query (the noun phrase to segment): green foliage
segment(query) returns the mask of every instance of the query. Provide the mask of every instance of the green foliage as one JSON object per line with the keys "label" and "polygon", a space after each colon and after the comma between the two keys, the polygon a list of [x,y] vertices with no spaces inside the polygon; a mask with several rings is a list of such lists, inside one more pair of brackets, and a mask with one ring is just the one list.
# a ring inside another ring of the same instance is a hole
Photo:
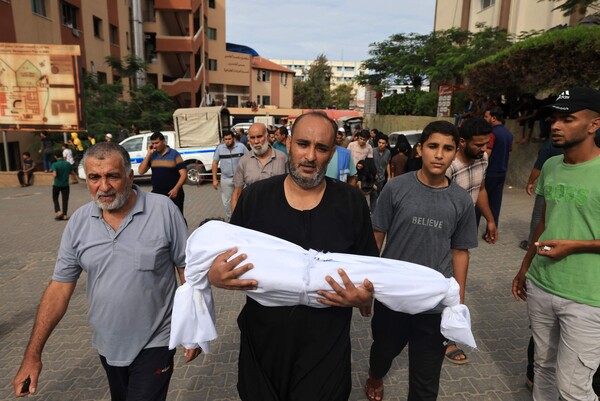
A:
{"label": "green foliage", "polygon": [[[564,3],[554,8],[554,10],[559,10],[563,11],[564,15],[567,16],[577,12],[583,15],[585,14],[588,7],[598,3],[598,0],[547,0],[553,2],[557,2],[564,1]],[[542,1],[544,0],[537,0]]]}
{"label": "green foliage", "polygon": [[436,92],[422,92],[416,101],[415,107],[413,113],[414,115],[423,116],[436,116],[437,112],[438,100],[439,92],[435,91]]}
{"label": "green foliage", "polygon": [[369,74],[358,77],[358,82],[364,85],[369,84],[381,87],[387,83],[410,84],[418,89],[426,79],[432,82],[442,82],[449,81],[460,82],[465,66],[490,55],[510,45],[513,38],[504,30],[488,27],[479,23],[476,32],[472,33],[455,28],[442,31],[435,31],[429,34],[395,34],[385,41],[371,44],[369,53],[372,57],[364,62],[364,67],[370,70]]}
{"label": "green foliage", "polygon": [[339,109],[349,109],[350,103],[354,98],[354,93],[353,86],[349,84],[341,84],[337,86],[331,92],[331,105],[335,105]]}
{"label": "green foliage", "polygon": [[424,92],[413,91],[400,94],[396,94],[385,97],[380,100],[377,105],[377,110],[378,114],[405,115],[414,115],[418,98],[423,95]]}
{"label": "green foliage", "polygon": [[310,66],[307,72],[307,79],[304,81],[294,81],[294,107],[303,108],[323,109],[329,106],[331,101],[330,84],[332,73],[331,68],[325,55],[320,54]]}
{"label": "green foliage", "polygon": [[138,72],[145,72],[148,65],[146,61],[140,58],[133,54],[127,54],[122,61],[119,57],[111,56],[105,56],[105,62],[121,76],[129,79],[131,83],[131,86],[135,89],[137,85],[135,79],[134,79]]}
{"label": "green foliage", "polygon": [[536,93],[542,91],[558,93],[567,87],[582,86],[600,87],[600,26],[577,26],[565,29],[548,31],[542,35],[518,42],[511,47],[467,67],[466,73],[471,91],[481,95],[497,96],[502,94],[512,97],[521,93]]}
{"label": "green foliage", "polygon": [[[164,91],[154,88],[150,83],[138,88],[133,88],[129,93],[130,101],[125,101],[123,97],[124,86],[120,82],[109,84],[98,84],[96,77],[92,74],[85,74],[84,79],[84,107],[88,130],[97,137],[103,138],[105,133],[117,133],[117,123],[122,123],[127,127],[134,123],[144,129],[159,130],[172,120],[172,115],[176,107],[174,103]],[[143,68],[144,63],[134,56],[127,56],[123,64],[118,58],[106,57],[107,62],[112,68],[116,68],[125,76],[134,77],[137,71]]]}

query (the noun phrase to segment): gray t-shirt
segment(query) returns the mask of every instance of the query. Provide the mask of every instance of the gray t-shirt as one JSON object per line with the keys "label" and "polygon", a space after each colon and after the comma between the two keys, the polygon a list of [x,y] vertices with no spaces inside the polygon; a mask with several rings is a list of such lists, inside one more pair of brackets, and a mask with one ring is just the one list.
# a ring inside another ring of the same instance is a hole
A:
{"label": "gray t-shirt", "polygon": [[378,199],[377,206],[372,217],[372,223],[374,230],[387,233],[387,243],[381,257],[406,261],[423,265],[438,271],[448,278],[453,276],[452,256],[451,249],[470,249],[478,245],[474,210],[472,200],[466,191],[452,181],[449,186],[441,188],[428,187],[419,181],[414,171],[389,180]]}
{"label": "gray t-shirt", "polygon": [[377,180],[381,182],[385,180],[386,178],[387,165],[391,162],[391,153],[388,149],[384,149],[383,154],[379,154],[378,148],[373,149],[373,157],[374,161],[377,171]]}
{"label": "gray t-shirt", "polygon": [[113,366],[129,366],[143,348],[168,346],[173,299],[176,287],[175,266],[184,268],[187,230],[182,214],[168,197],[143,191],[134,185],[137,195],[136,203],[116,232],[103,220],[101,210],[92,202],[83,206],[72,215],[64,231],[52,280],[63,282],[72,282],[78,279],[83,270],[87,273],[88,318],[94,330],[92,346]]}

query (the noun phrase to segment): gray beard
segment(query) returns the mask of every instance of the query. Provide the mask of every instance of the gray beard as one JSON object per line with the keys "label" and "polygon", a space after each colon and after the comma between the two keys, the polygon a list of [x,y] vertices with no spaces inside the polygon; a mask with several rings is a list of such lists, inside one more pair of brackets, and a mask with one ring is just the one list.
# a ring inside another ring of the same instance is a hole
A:
{"label": "gray beard", "polygon": [[252,151],[255,156],[261,156],[265,154],[268,151],[269,147],[270,146],[265,143],[266,144],[262,145],[260,149],[256,149],[259,147],[257,146],[252,146]]}
{"label": "gray beard", "polygon": [[112,203],[108,204],[104,204],[99,200],[98,195],[109,195],[113,193],[111,191],[107,192],[98,191],[96,194],[96,197],[92,197],[96,205],[103,210],[111,211],[113,210],[117,210],[123,207],[128,200],[131,194],[132,188],[127,188],[123,193],[119,193],[115,191],[116,195],[115,199]]}
{"label": "gray beard", "polygon": [[301,176],[296,167],[289,159],[288,164],[290,175],[295,183],[304,189],[311,189],[317,187],[323,181],[325,176],[326,170],[318,170],[314,176],[310,178],[305,178]]}

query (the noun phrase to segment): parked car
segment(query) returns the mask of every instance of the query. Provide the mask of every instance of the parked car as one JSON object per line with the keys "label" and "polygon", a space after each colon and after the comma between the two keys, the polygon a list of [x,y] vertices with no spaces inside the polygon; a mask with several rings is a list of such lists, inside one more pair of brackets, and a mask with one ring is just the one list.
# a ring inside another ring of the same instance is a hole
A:
{"label": "parked car", "polygon": [[[186,165],[188,178],[186,184],[197,184],[213,178],[211,173],[213,156],[217,145],[221,142],[223,131],[228,131],[228,126],[223,123],[229,120],[229,113],[226,108],[218,107],[179,109],[174,112],[174,119],[176,131],[162,131],[166,144],[180,153]],[[141,176],[138,171],[139,166],[146,156],[152,132],[147,132],[126,138],[120,144],[129,154],[135,178],[151,178],[151,169]],[[86,179],[82,163],[78,170],[78,177]]]}
{"label": "parked car", "polygon": [[398,142],[398,138],[402,135],[407,139],[412,148],[415,144],[419,142],[421,134],[421,130],[407,130],[403,131],[392,132],[389,136],[389,144],[390,148],[395,148]]}

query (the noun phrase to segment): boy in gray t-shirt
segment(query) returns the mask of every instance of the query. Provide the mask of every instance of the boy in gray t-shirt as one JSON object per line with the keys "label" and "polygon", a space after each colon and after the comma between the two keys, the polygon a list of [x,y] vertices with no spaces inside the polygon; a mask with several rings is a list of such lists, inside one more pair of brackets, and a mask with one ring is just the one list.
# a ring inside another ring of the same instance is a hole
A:
{"label": "boy in gray t-shirt", "polygon": [[[394,178],[385,187],[380,196],[372,220],[376,240],[380,250],[387,235],[387,244],[382,253],[383,257],[421,264],[440,272],[446,277],[454,276],[460,286],[461,302],[463,302],[469,256],[469,249],[477,246],[477,234],[474,211],[471,198],[465,190],[445,177],[445,173],[455,157],[460,136],[453,124],[443,121],[436,121],[428,125],[423,131],[418,149],[424,165],[420,170]],[[372,320],[372,334],[374,341],[371,348],[369,377],[364,387],[368,400],[381,400],[383,395],[382,379],[387,373],[394,358],[409,344],[409,399],[435,400],[438,394],[440,373],[445,351],[444,338],[440,332],[441,308],[437,307],[425,313],[414,315],[393,311],[375,300],[374,316]]]}

